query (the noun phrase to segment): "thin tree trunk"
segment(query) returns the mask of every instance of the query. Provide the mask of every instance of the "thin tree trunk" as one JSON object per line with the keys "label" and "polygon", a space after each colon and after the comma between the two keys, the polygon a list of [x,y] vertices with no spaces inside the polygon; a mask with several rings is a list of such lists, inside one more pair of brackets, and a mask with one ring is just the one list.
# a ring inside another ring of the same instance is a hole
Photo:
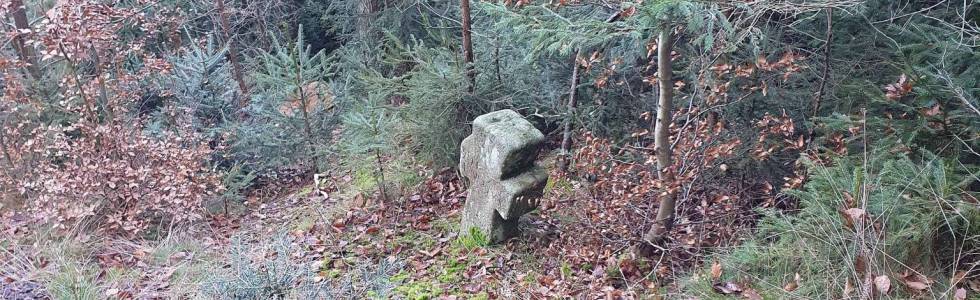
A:
{"label": "thin tree trunk", "polygon": [[501,69],[500,64],[500,58],[499,53],[500,47],[499,40],[494,42],[496,43],[495,48],[494,57],[496,72],[497,85],[499,86],[503,86],[502,81]]}
{"label": "thin tree trunk", "polygon": [[358,14],[360,15],[356,22],[356,33],[362,41],[367,41],[373,37],[369,35],[374,22],[374,15],[377,11],[377,6],[373,0],[359,0]]}
{"label": "thin tree trunk", "polygon": [[[569,98],[567,103],[566,118],[564,122],[563,134],[561,147],[562,155],[559,166],[562,171],[567,171],[571,163],[571,138],[572,124],[577,107],[576,89],[579,83],[579,78],[578,74],[579,66],[577,62],[578,57],[581,51],[579,49],[572,57],[573,70],[569,92]],[[611,23],[617,21],[620,16],[620,11],[612,15],[605,20],[606,23]]]}
{"label": "thin tree trunk", "polygon": [[[826,19],[827,23],[825,37],[824,53],[823,54],[824,64],[819,87],[814,99],[810,116],[813,117],[817,116],[823,99],[825,95],[826,87],[830,75],[831,55],[831,46],[833,23],[832,24],[833,12],[833,8],[827,8]],[[814,130],[812,127],[807,134],[806,145],[810,144],[814,137]]]}
{"label": "thin tree trunk", "polygon": [[319,173],[318,156],[316,152],[316,148],[314,143],[309,113],[308,114],[309,106],[307,96],[304,89],[305,82],[305,78],[302,77],[303,69],[302,62],[302,58],[298,58],[300,62],[297,64],[296,75],[296,82],[298,90],[304,125],[304,133],[310,152],[312,168],[315,173]]}
{"label": "thin tree trunk", "polygon": [[[105,118],[112,122],[116,122],[114,110],[110,102],[108,94],[109,94],[108,89],[102,76],[97,76],[96,79],[99,86],[99,95],[98,99],[101,103],[101,107],[108,117]],[[91,47],[92,56],[95,60],[95,67],[96,69],[95,74],[103,74],[106,69],[99,53],[95,47]]]}
{"label": "thin tree trunk", "polygon": [[[471,96],[475,93],[476,76],[475,69],[473,64],[474,56],[472,51],[471,30],[471,20],[470,15],[469,0],[461,0],[461,9],[462,37],[464,60],[466,71],[469,83],[467,87],[467,94]],[[456,112],[457,124],[462,125],[466,125],[472,117],[465,103],[458,103]]]}
{"label": "thin tree trunk", "polygon": [[658,178],[662,182],[664,190],[660,195],[660,203],[654,223],[650,230],[645,234],[644,238],[647,243],[654,245],[662,244],[673,225],[675,211],[676,195],[670,186],[673,180],[673,173],[668,171],[672,162],[668,128],[672,122],[673,90],[671,51],[673,47],[673,34],[667,28],[658,35],[658,67],[659,97],[654,130],[655,140],[655,145],[654,149],[657,161],[657,170]]}
{"label": "thin tree trunk", "polygon": [[83,102],[83,108],[86,114],[86,117],[94,126],[100,124],[99,119],[93,104],[85,91],[84,86],[81,80],[81,77],[78,73],[77,64],[68,53],[63,44],[59,43],[59,48],[61,52],[66,54],[66,58],[69,70],[72,75],[81,98]]}
{"label": "thin tree trunk", "polygon": [[379,179],[378,186],[379,192],[381,195],[383,203],[388,203],[388,197],[387,192],[386,181],[384,175],[385,171],[380,151],[381,150],[375,149],[376,162],[378,166],[378,173]]}
{"label": "thin tree trunk", "polygon": [[34,48],[26,43],[24,36],[18,31],[31,29],[28,20],[25,7],[22,0],[11,0],[8,7],[13,18],[15,27],[18,32],[12,41],[13,46],[21,60],[30,65],[26,68],[34,80],[40,79],[41,73],[40,67],[38,64],[37,56]]}
{"label": "thin tree trunk", "polygon": [[[874,239],[875,235],[868,236],[869,228],[865,214],[861,214],[856,220],[853,220],[855,233],[855,242],[857,250],[857,260],[863,260],[863,262],[855,261],[855,266],[863,277],[859,299],[872,299],[873,288],[872,273],[869,266],[871,262],[873,253],[868,247],[869,244],[868,239]],[[861,199],[860,204],[860,210],[867,213],[868,205],[869,192],[866,182],[868,166],[868,154],[867,123],[866,110],[862,109],[862,137],[863,149],[861,182],[859,182],[860,194]]]}
{"label": "thin tree trunk", "polygon": [[577,98],[575,97],[579,79],[578,73],[579,67],[577,61],[579,53],[577,50],[576,52],[572,57],[573,70],[569,90],[569,97],[567,103],[566,114],[564,122],[563,135],[561,146],[562,157],[560,161],[560,167],[561,171],[566,172],[571,164],[571,153],[570,149],[571,145],[571,137],[572,125],[577,106]]}
{"label": "thin tree trunk", "polygon": [[225,4],[224,0],[217,0],[216,7],[220,22],[222,39],[228,44],[228,60],[232,67],[232,74],[239,87],[241,93],[239,107],[243,109],[248,105],[248,87],[244,79],[243,70],[240,62],[238,49],[233,41],[232,41],[230,33],[231,28],[225,8]]}
{"label": "thin tree trunk", "polygon": [[464,60],[466,64],[466,74],[469,79],[470,83],[468,90],[471,94],[475,89],[475,71],[473,63],[474,59],[471,37],[471,31],[470,4],[469,0],[461,0],[462,28],[462,37],[464,56]]}

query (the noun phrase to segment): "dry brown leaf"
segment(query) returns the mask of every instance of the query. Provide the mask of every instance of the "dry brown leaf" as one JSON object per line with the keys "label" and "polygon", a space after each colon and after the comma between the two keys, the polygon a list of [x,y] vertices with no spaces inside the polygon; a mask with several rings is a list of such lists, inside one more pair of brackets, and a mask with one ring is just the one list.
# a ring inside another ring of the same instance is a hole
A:
{"label": "dry brown leaf", "polygon": [[541,276],[538,278],[538,282],[543,286],[550,286],[554,285],[555,280],[553,277],[546,275],[545,276]]}
{"label": "dry brown leaf", "polygon": [[799,273],[796,273],[793,280],[785,285],[784,288],[785,291],[790,292],[795,291],[799,286],[800,277]]}
{"label": "dry brown leaf", "polygon": [[106,296],[116,296],[118,293],[119,295],[120,290],[116,288],[111,288],[105,291],[105,293]]}
{"label": "dry brown leaf", "polygon": [[906,281],[905,283],[908,287],[913,289],[916,290],[923,290],[928,289],[929,285],[927,283],[918,281]]}
{"label": "dry brown leaf", "polygon": [[842,293],[842,298],[849,298],[850,296],[854,291],[855,290],[853,285],[850,280],[851,279],[847,279],[845,283],[844,289]]}
{"label": "dry brown leaf", "polygon": [[934,116],[938,115],[941,111],[941,107],[938,103],[932,107],[928,109],[923,108],[919,110],[921,113],[927,116]]}
{"label": "dry brown leaf", "polygon": [[849,193],[847,192],[843,192],[843,194],[846,206],[849,207],[854,207],[856,204],[854,197]]}
{"label": "dry brown leaf", "polygon": [[875,278],[874,281],[875,288],[882,294],[886,294],[889,292],[891,283],[889,278],[885,275],[880,275]]}
{"label": "dry brown leaf", "polygon": [[433,257],[440,253],[442,251],[443,247],[436,247],[438,248],[434,249],[430,252],[420,250],[420,252],[424,254],[429,257]]}
{"label": "dry brown leaf", "polygon": [[855,259],[854,265],[855,271],[859,274],[865,274],[867,270],[867,260],[863,254],[859,254]]}
{"label": "dry brown leaf", "polygon": [[727,295],[734,294],[742,292],[742,288],[737,284],[733,282],[723,282],[721,283],[717,283],[713,285],[713,289],[718,293]]}
{"label": "dry brown leaf", "polygon": [[955,272],[951,280],[950,284],[954,286],[957,285],[964,280],[967,274],[967,272],[963,270],[958,270],[960,271]]}
{"label": "dry brown leaf", "polygon": [[845,216],[845,222],[848,228],[854,228],[854,225],[857,224],[857,221],[862,220],[865,216],[865,210],[858,208],[850,208],[842,212]]}
{"label": "dry brown leaf", "polygon": [[912,83],[905,74],[902,74],[896,83],[893,83],[885,86],[884,88],[886,92],[886,98],[890,100],[897,100],[901,98],[912,91]]}
{"label": "dry brown leaf", "polygon": [[743,298],[751,300],[763,300],[763,298],[758,292],[751,288],[746,288],[742,293]]}
{"label": "dry brown leaf", "polygon": [[911,289],[915,290],[920,291],[928,289],[931,284],[931,280],[924,276],[920,274],[916,273],[912,273],[906,272],[901,279],[902,283]]}
{"label": "dry brown leaf", "polygon": [[712,264],[711,271],[711,275],[712,281],[718,281],[720,278],[722,274],[722,268],[721,264],[717,261],[716,261]]}

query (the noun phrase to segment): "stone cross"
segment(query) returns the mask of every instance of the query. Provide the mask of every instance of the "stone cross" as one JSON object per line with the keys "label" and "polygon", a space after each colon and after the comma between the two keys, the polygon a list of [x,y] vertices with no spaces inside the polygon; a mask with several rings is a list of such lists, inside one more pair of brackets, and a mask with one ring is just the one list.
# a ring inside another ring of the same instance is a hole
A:
{"label": "stone cross", "polygon": [[501,110],[477,117],[474,121],[472,134],[463,140],[461,147],[460,171],[469,181],[470,185],[460,228],[461,235],[469,235],[473,227],[479,229],[488,239],[489,243],[498,243],[518,234],[518,219],[535,208],[536,204],[535,200],[540,197],[548,178],[547,171],[535,163],[540,148],[544,140],[543,134],[519,114],[511,110]]}

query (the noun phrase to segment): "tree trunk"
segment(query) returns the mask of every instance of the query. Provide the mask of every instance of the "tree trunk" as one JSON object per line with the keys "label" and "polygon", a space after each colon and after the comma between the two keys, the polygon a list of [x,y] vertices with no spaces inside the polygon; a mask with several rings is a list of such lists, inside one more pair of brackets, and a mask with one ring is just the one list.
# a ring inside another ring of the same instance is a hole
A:
{"label": "tree trunk", "polygon": [[660,203],[654,224],[645,235],[644,240],[651,245],[661,245],[673,225],[676,199],[676,195],[670,186],[674,178],[673,173],[668,170],[672,163],[668,128],[672,122],[673,90],[671,51],[673,47],[673,34],[666,28],[658,37],[658,66],[659,98],[654,130],[655,138],[655,145],[654,149],[657,161],[657,173],[664,189],[660,195]]}
{"label": "tree trunk", "polygon": [[99,118],[96,112],[95,104],[91,102],[84,88],[84,84],[81,79],[81,77],[78,73],[78,65],[71,55],[70,56],[62,43],[59,43],[59,48],[61,52],[66,54],[65,58],[68,64],[68,69],[71,74],[83,103],[83,108],[86,115],[85,117],[94,125],[100,124]]}
{"label": "tree trunk", "polygon": [[[817,92],[814,98],[810,117],[816,117],[819,113],[820,106],[825,95],[826,86],[830,76],[831,54],[831,45],[833,25],[832,21],[833,15],[833,8],[826,8],[826,19],[827,23],[825,37],[824,53],[823,54],[824,64],[822,72],[821,79]],[[815,133],[814,128],[810,128],[807,133],[804,149],[807,148],[814,138]]]}
{"label": "tree trunk", "polygon": [[376,162],[378,169],[378,190],[381,195],[382,201],[386,204],[389,202],[387,193],[386,180],[384,175],[385,171],[383,162],[380,150],[375,149],[375,154]]}
{"label": "tree trunk", "polygon": [[562,156],[560,162],[560,169],[563,173],[567,171],[571,162],[571,153],[570,149],[571,145],[571,137],[572,125],[577,106],[576,91],[578,83],[578,72],[579,68],[577,60],[579,54],[577,50],[576,52],[572,57],[573,69],[569,91],[569,97],[567,103],[566,115],[564,121],[563,136],[561,146],[561,152]]}
{"label": "tree trunk", "polygon": [[[578,50],[572,57],[573,70],[570,87],[569,98],[567,105],[566,118],[564,122],[563,135],[561,147],[562,152],[562,156],[559,162],[560,170],[564,172],[567,171],[571,163],[571,138],[572,124],[577,107],[576,89],[579,83],[579,78],[578,73],[579,67],[577,60],[581,50]],[[621,12],[616,12],[605,20],[606,23],[611,23],[616,21],[621,17]]]}
{"label": "tree trunk", "polygon": [[378,11],[377,6],[374,0],[359,0],[358,5],[358,11],[359,17],[357,18],[355,32],[362,41],[367,41],[371,39],[370,33],[374,22],[374,14]]}
{"label": "tree trunk", "polygon": [[41,72],[35,49],[31,46],[27,44],[23,34],[18,31],[31,30],[27,16],[25,7],[22,0],[11,0],[8,7],[11,13],[18,34],[12,39],[12,44],[18,55],[20,60],[28,64],[27,69],[32,78],[40,80]]}
{"label": "tree trunk", "polygon": [[466,64],[466,74],[470,81],[469,92],[472,93],[475,89],[475,71],[473,63],[474,59],[471,37],[471,24],[469,0],[461,0],[462,28],[462,37],[464,56],[464,60]]}
{"label": "tree trunk", "polygon": [[[467,95],[472,96],[475,91],[475,68],[473,64],[474,60],[471,37],[471,22],[470,15],[469,0],[461,0],[461,9],[462,37],[464,60],[466,70],[465,72],[469,82],[467,89]],[[462,125],[466,125],[472,117],[465,103],[458,103],[456,112],[457,124]]]}
{"label": "tree trunk", "polygon": [[225,4],[224,0],[217,0],[216,7],[220,22],[222,38],[228,46],[228,51],[227,56],[232,68],[232,74],[239,87],[241,93],[239,106],[242,110],[248,105],[248,87],[245,82],[243,72],[239,58],[239,54],[238,49],[231,38],[230,30],[231,30],[227,14],[225,8]]}
{"label": "tree trunk", "polygon": [[303,74],[303,67],[302,62],[305,60],[301,57],[305,54],[300,53],[301,58],[297,58],[298,62],[296,66],[296,73],[295,82],[297,86],[301,107],[304,126],[304,134],[309,148],[311,165],[312,169],[315,173],[319,173],[318,157],[313,137],[312,128],[309,113],[310,108],[305,90],[304,91],[306,81],[302,74]]}

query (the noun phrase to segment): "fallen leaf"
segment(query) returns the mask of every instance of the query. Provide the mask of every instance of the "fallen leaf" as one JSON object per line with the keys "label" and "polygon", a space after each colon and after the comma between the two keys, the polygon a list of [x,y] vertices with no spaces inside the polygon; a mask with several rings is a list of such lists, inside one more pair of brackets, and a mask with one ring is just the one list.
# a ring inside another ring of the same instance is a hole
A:
{"label": "fallen leaf", "polygon": [[742,296],[746,299],[753,300],[763,300],[763,298],[758,292],[751,288],[747,288],[742,292]]}
{"label": "fallen leaf", "polygon": [[915,281],[906,281],[905,284],[910,288],[917,290],[923,290],[928,289],[929,285],[923,282]]}
{"label": "fallen leaf", "polygon": [[842,298],[849,298],[851,293],[853,293],[854,289],[854,287],[850,280],[851,279],[847,279],[842,293]]}
{"label": "fallen leaf", "polygon": [[964,280],[967,274],[967,272],[963,270],[960,270],[955,273],[954,274],[951,280],[950,285],[954,286],[957,285]]}
{"label": "fallen leaf", "polygon": [[790,292],[795,291],[799,286],[800,277],[799,273],[796,273],[793,280],[785,285],[784,288],[785,291]]}
{"label": "fallen leaf", "polygon": [[429,257],[433,257],[440,253],[442,251],[442,247],[437,247],[437,248],[432,250],[431,252],[421,251],[419,251]]}
{"label": "fallen leaf", "polygon": [[846,206],[849,207],[854,207],[856,204],[854,197],[849,193],[847,192],[843,192],[843,194]]}
{"label": "fallen leaf", "polygon": [[742,292],[742,288],[737,284],[732,282],[724,282],[722,283],[717,283],[713,285],[713,289],[718,293],[727,295],[734,294]]}
{"label": "fallen leaf", "polygon": [[921,113],[927,116],[934,116],[938,115],[941,111],[941,108],[939,104],[937,104],[932,107],[928,109],[922,108],[924,109],[920,109]]}
{"label": "fallen leaf", "polygon": [[915,290],[920,291],[928,289],[931,284],[931,280],[924,276],[920,274],[916,273],[912,273],[906,272],[901,279],[902,283],[911,289]]}
{"label": "fallen leaf", "polygon": [[867,270],[867,263],[866,259],[863,254],[859,254],[855,259],[854,266],[856,273],[864,275]]}
{"label": "fallen leaf", "polygon": [[555,280],[553,277],[546,275],[538,278],[538,282],[543,286],[551,286],[553,285]]}
{"label": "fallen leaf", "polygon": [[856,208],[850,208],[842,212],[845,216],[845,223],[847,227],[853,229],[859,220],[863,220],[865,213],[864,209]]}
{"label": "fallen leaf", "polygon": [[722,268],[721,264],[717,261],[716,261],[712,264],[711,271],[711,277],[713,281],[718,281],[720,278],[722,274]]}
{"label": "fallen leaf", "polygon": [[882,276],[877,276],[874,280],[874,284],[878,292],[882,294],[886,294],[889,292],[891,283],[889,278],[885,275],[880,275]]}
{"label": "fallen leaf", "polygon": [[901,98],[907,94],[912,91],[912,83],[905,74],[902,74],[896,83],[893,83],[885,86],[886,96],[889,100],[897,100]]}

